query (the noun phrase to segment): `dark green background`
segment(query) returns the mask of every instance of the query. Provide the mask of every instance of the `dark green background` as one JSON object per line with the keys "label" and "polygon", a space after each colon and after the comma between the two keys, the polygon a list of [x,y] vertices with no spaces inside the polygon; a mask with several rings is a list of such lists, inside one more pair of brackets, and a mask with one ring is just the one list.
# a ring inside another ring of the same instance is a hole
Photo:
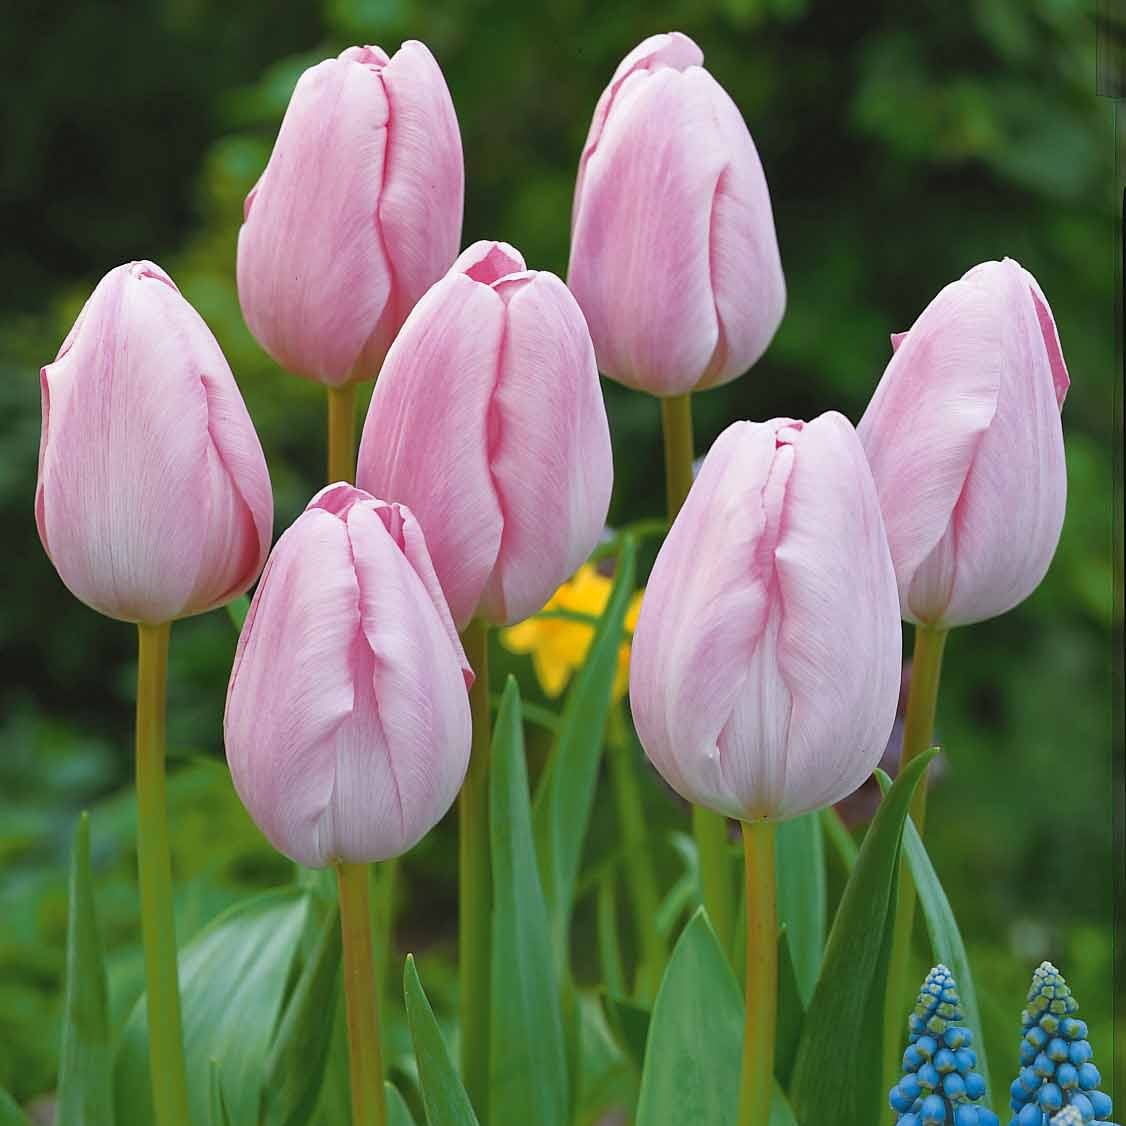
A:
{"label": "dark green background", "polygon": [[[136,0],[131,3],[7,4],[0,67],[7,80],[0,165],[0,499],[6,548],[0,639],[6,671],[0,706],[0,1082],[23,1099],[52,1088],[65,920],[65,858],[76,811],[90,805],[115,1013],[125,1012],[139,988],[129,803],[133,632],[82,607],[62,587],[39,546],[32,517],[39,424],[38,367],[51,358],[85,295],[108,268],[135,257],[160,261],[213,327],[237,375],[270,460],[281,530],[322,480],[320,389],[275,370],[244,329],[234,289],[234,250],[243,197],[263,166],[295,77],[306,66],[353,43],[425,39],[445,70],[461,122],[467,165],[466,243],[484,236],[513,241],[533,266],[565,273],[573,173],[595,101],[621,55],[647,34],[677,27],[693,36],[747,118],[769,177],[789,294],[787,316],[768,354],[746,378],[697,400],[697,440],[701,451],[730,420],[841,410],[856,421],[889,356],[888,333],[906,328],[935,292],[979,260],[1011,255],[1035,273],[1053,305],[1073,382],[1064,413],[1071,497],[1063,539],[1048,580],[1022,608],[951,637],[939,723],[949,760],[932,802],[928,836],[985,993],[999,1105],[1015,1061],[1020,1005],[1032,968],[1045,956],[1058,962],[1090,1017],[1097,1058],[1110,1070],[1112,489],[1114,232],[1110,104],[1096,100],[1094,25],[1082,0],[887,0],[687,0],[664,2],[330,0],[310,5]],[[170,737],[174,765],[172,802],[182,938],[247,889],[288,877],[232,798],[221,763],[220,713],[236,635],[222,612],[177,625],[173,637]],[[661,513],[663,487],[656,403],[606,383],[616,454],[615,523]],[[448,824],[408,858],[403,947],[450,943],[455,905]],[[683,815],[651,785],[655,823],[675,826]]]}

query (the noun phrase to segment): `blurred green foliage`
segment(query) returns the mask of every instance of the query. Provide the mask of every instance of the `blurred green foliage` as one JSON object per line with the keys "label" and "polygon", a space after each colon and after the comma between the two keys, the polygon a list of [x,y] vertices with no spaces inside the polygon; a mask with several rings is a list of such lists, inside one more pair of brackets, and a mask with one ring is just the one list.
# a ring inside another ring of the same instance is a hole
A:
{"label": "blurred green foliage", "polygon": [[[0,205],[10,222],[0,253],[0,500],[7,545],[0,641],[7,674],[0,689],[0,1082],[23,1100],[52,1088],[59,1037],[43,1033],[61,1010],[67,845],[78,810],[89,807],[114,1019],[123,1020],[140,988],[130,803],[133,631],[85,609],[63,589],[38,544],[32,516],[39,420],[38,367],[51,358],[84,297],[105,270],[132,257],[161,261],[215,331],[237,375],[270,461],[280,531],[322,481],[321,389],[277,371],[243,326],[234,286],[234,251],[243,198],[263,166],[294,80],[303,67],[352,43],[425,39],[444,67],[459,113],[467,163],[466,241],[499,236],[521,247],[531,265],[565,273],[572,180],[593,105],[621,55],[647,34],[677,26],[694,37],[746,116],[768,173],[789,289],[788,314],[770,351],[748,377],[696,401],[700,451],[735,417],[808,416],[835,407],[856,421],[889,356],[888,333],[907,327],[935,292],[978,260],[1012,255],[1035,273],[1053,305],[1074,383],[1065,409],[1070,481],[1069,514],[1055,565],[1040,591],[1017,611],[951,638],[939,722],[948,767],[932,801],[927,841],[964,932],[982,993],[998,1077],[1014,1067],[1020,1007],[1033,965],[1050,956],[1068,977],[1100,1042],[1109,1036],[1111,869],[1112,445],[1119,437],[1113,404],[1112,299],[1115,262],[1110,105],[1094,97],[1094,36],[1086,0],[855,0],[655,0],[651,3],[493,0],[324,0],[319,6],[189,0],[68,1],[7,9],[0,58],[7,83]],[[267,848],[233,797],[221,760],[220,719],[235,635],[222,612],[175,626],[169,695],[174,851],[181,941],[246,891],[286,880],[290,867]],[[605,384],[617,456],[613,523],[661,513],[663,492],[656,402]],[[404,862],[402,949],[450,948],[455,910],[453,840],[447,823]],[[650,777],[645,780],[655,825],[681,827],[684,815]],[[607,849],[614,815],[599,792],[589,853]],[[436,998],[449,997],[449,960],[426,971]],[[516,672],[535,701],[526,663],[498,654]],[[660,860],[670,878],[679,867],[666,845]],[[589,934],[590,895],[575,925]]]}

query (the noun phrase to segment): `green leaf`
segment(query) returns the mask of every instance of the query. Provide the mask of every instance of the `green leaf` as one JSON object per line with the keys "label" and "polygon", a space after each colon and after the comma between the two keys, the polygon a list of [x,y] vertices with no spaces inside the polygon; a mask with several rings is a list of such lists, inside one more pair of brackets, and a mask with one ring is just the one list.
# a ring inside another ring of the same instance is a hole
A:
{"label": "green leaf", "polygon": [[490,781],[490,833],[494,888],[491,1027],[490,1120],[495,1123],[534,1123],[538,1126],[561,1126],[568,1121],[568,1076],[559,993],[545,903],[534,847],[519,692],[515,680],[509,676],[494,732]]}
{"label": "green leaf", "polygon": [[249,611],[250,599],[248,595],[243,594],[228,602],[225,607],[229,618],[237,632],[241,632]]}
{"label": "green leaf", "polygon": [[548,907],[557,966],[566,962],[572,902],[601,760],[606,724],[624,631],[624,621],[634,589],[636,568],[636,541],[626,536],[618,556],[614,585],[586,658],[569,691],[559,725],[559,733],[540,782],[535,801],[535,841]]}
{"label": "green leaf", "polygon": [[859,850],[857,843],[834,807],[828,806],[819,811],[825,837],[832,846],[846,875],[850,873],[855,865]]}
{"label": "green leaf", "polygon": [[608,993],[603,995],[603,1006],[606,1012],[607,1022],[622,1052],[630,1061],[639,1074],[642,1069],[651,1017],[651,1010],[641,1003]]}
{"label": "green leaf", "polygon": [[883,1041],[883,1014],[901,842],[910,801],[936,750],[919,755],[904,770],[881,805],[865,837],[832,926],[818,981],[803,1027],[789,1093],[798,1120],[807,1124],[831,1122],[844,1126],[865,1126],[879,1120],[883,1104],[881,1061]]}
{"label": "green leaf", "polygon": [[340,912],[333,910],[324,919],[312,953],[306,961],[283,1016],[266,1062],[263,1092],[263,1122],[269,1126],[306,1126],[317,1103],[324,1078],[339,991],[338,974],[341,958]]}
{"label": "green leaf", "polygon": [[[913,822],[909,818],[905,825],[904,848],[926,924],[934,959],[946,965],[956,981],[968,1027],[972,1030],[977,1061],[976,1068],[986,1082],[987,1089],[991,1090],[981,1009],[964,943],[948,899],[927,852],[922,838]],[[877,770],[877,776],[882,790],[886,793],[892,781],[882,770]]]}
{"label": "green leaf", "polygon": [[805,1017],[805,1006],[802,998],[792,955],[788,929],[784,927],[779,934],[778,945],[778,1010],[775,1049],[775,1076],[784,1087],[788,1085]]}
{"label": "green leaf", "polygon": [[778,921],[788,931],[788,944],[803,1006],[808,1006],[817,980],[824,948],[827,926],[825,850],[821,823],[817,811],[784,822],[777,827],[776,858]]}
{"label": "green leaf", "polygon": [[[293,964],[312,899],[308,893],[287,889],[264,893],[240,903],[214,921],[180,952],[180,979],[190,1112],[193,1122],[208,1122],[210,1111],[210,1060],[219,1060],[220,1078],[230,1117],[235,1123],[256,1122],[269,1052]],[[149,1085],[146,998],[141,995],[122,1033],[115,1069],[117,1113],[122,1124],[154,1122]]]}
{"label": "green leaf", "polygon": [[[677,1126],[730,1123],[737,1121],[743,1034],[743,1003],[733,971],[710,926],[705,912],[701,907],[686,926],[673,951],[654,1005],[647,1041],[635,1126]],[[770,1120],[771,1126],[789,1126],[794,1120],[784,1097],[775,1084]]]}
{"label": "green leaf", "polygon": [[210,1113],[210,1126],[232,1126],[226,1098],[223,1092],[218,1061],[210,1060],[209,1073]]}
{"label": "green leaf", "polygon": [[411,1037],[419,1073],[419,1083],[427,1118],[431,1126],[477,1126],[478,1121],[451,1060],[434,1014],[419,977],[413,955],[408,955],[405,963],[403,988]]}
{"label": "green leaf", "polygon": [[[414,1120],[402,1095],[396,1087],[390,1082],[384,1083],[387,1106],[387,1126],[415,1126]],[[447,1121],[453,1126],[457,1119],[441,1120]]]}
{"label": "green leaf", "polygon": [[24,1114],[11,1096],[0,1087],[0,1126],[31,1126],[30,1121]]}
{"label": "green leaf", "polygon": [[109,1025],[107,980],[99,936],[90,869],[89,816],[83,812],[76,827],[70,872],[65,994],[58,1085],[57,1118],[61,1122],[78,1126],[109,1126],[113,1122],[112,1045]]}
{"label": "green leaf", "polygon": [[598,882],[597,903],[597,941],[603,981],[609,993],[623,995],[627,992],[623,967],[617,917],[617,906],[613,867],[603,870]]}

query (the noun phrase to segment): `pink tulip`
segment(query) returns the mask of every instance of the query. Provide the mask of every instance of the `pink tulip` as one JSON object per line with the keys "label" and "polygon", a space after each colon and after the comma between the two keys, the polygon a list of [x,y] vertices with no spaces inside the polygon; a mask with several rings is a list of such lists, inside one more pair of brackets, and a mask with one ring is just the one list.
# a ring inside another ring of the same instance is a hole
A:
{"label": "pink tulip", "polygon": [[439,66],[423,43],[408,40],[391,59],[378,47],[354,47],[305,71],[297,83],[267,167],[247,199],[238,244],[238,290],[246,322],[264,349],[285,369],[333,387],[375,376],[394,336],[418,298],[450,267],[460,242],[464,178],[460,137],[452,101]]}
{"label": "pink tulip", "polygon": [[365,490],[408,503],[424,528],[439,579],[459,628],[476,615],[495,623],[512,623],[535,613],[588,556],[604,526],[612,485],[612,461],[608,426],[590,338],[580,310],[564,284],[551,273],[526,270],[521,254],[505,243],[479,242],[464,252],[451,270],[415,307],[391,349],[372,396],[359,451],[357,481]]}
{"label": "pink tulip", "polygon": [[601,371],[622,383],[663,397],[725,384],[742,373],[762,356],[780,323],[785,305],[785,288],[767,185],[754,143],[734,102],[702,65],[703,53],[689,37],[675,33],[651,36],[625,57],[598,103],[580,163],[573,210],[571,261],[568,282],[588,320]]}
{"label": "pink tulip", "polygon": [[465,776],[470,748],[470,718],[466,688],[473,680],[434,572],[422,531],[407,507],[382,502],[346,484],[323,488],[277,543],[255,594],[239,640],[229,686],[224,726],[227,756],[236,789],[254,820],[277,849],[301,864],[318,868],[337,861],[364,863],[398,856],[419,841],[449,809]]}
{"label": "pink tulip", "polygon": [[269,477],[260,444],[227,362],[209,329],[165,272],[151,262],[136,262],[111,270],[93,291],[53,362],[41,370],[42,425],[35,513],[41,541],[64,583],[83,602],[112,618],[156,624],[207,611],[243,593],[259,574],[270,545],[273,509]]}
{"label": "pink tulip", "polygon": [[900,681],[901,639],[895,580],[873,480],[852,426],[832,411],[808,423],[781,418],[765,423],[735,422],[716,440],[654,564],[635,631],[631,659],[631,707],[639,736],[650,759],[669,784],[689,801],[742,820],[787,818],[836,802],[860,786],[880,760],[894,722]]}
{"label": "pink tulip", "polygon": [[1035,279],[1012,259],[978,265],[938,294],[907,333],[893,337],[894,354],[858,428],[877,483],[898,583],[903,618],[945,629],[1000,615],[1031,595],[1045,575],[1060,537],[1066,502],[1066,471],[1060,413],[1069,382],[1052,313]]}

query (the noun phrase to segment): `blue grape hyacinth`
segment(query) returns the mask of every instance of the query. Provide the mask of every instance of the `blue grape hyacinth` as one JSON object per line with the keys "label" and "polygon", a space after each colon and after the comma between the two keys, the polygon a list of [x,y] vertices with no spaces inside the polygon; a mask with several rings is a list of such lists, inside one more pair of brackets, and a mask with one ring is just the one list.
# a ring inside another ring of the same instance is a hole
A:
{"label": "blue grape hyacinth", "polygon": [[1050,962],[1043,962],[1035,972],[1028,996],[1028,1006],[1022,1014],[1023,1037],[1020,1050],[1021,1071],[1011,1087],[1012,1126],[1111,1126],[1112,1103],[1110,1097],[1100,1090],[1101,1077],[1094,1064],[1085,1022],[1077,1017],[1078,1005],[1060,972]]}
{"label": "blue grape hyacinth", "polygon": [[977,1071],[971,1031],[962,1025],[963,1016],[954,978],[945,966],[939,964],[928,973],[909,1021],[909,1042],[903,1058],[903,1076],[889,1094],[889,1104],[898,1113],[897,1126],[999,1126],[998,1116],[981,1102],[985,1094],[984,1078]]}

